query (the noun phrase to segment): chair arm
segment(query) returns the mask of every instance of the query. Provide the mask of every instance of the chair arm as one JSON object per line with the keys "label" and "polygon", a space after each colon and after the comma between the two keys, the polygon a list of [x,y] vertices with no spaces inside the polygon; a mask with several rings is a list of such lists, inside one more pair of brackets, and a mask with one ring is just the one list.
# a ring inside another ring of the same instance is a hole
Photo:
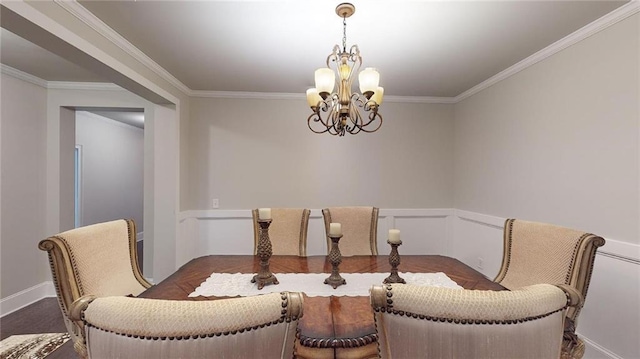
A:
{"label": "chair arm", "polygon": [[584,303],[584,296],[574,287],[570,285],[566,284],[560,284],[556,286],[564,291],[567,297],[567,305],[571,307],[581,308]]}
{"label": "chair arm", "polygon": [[84,312],[87,308],[89,304],[97,298],[95,295],[86,295],[79,298],[72,303],[70,307],[69,313],[69,317],[72,321],[79,322],[83,321],[82,317]]}

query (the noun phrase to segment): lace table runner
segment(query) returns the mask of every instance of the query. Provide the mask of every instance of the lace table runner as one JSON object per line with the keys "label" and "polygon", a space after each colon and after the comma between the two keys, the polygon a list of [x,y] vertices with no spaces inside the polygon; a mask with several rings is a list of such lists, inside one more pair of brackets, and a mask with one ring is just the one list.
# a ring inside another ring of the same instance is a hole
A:
{"label": "lace table runner", "polygon": [[[290,291],[303,292],[308,296],[368,296],[370,287],[375,284],[382,284],[383,281],[390,273],[340,273],[347,283],[334,289],[329,285],[322,283],[331,274],[327,273],[274,273],[280,283],[276,285],[268,285],[258,291],[256,283],[250,283],[254,274],[228,273],[214,273],[209,277],[188,297],[209,296],[224,296],[228,297],[241,296],[249,296],[274,292]],[[462,289],[461,287],[442,272],[434,273],[413,273],[407,272],[399,274],[409,284]]]}

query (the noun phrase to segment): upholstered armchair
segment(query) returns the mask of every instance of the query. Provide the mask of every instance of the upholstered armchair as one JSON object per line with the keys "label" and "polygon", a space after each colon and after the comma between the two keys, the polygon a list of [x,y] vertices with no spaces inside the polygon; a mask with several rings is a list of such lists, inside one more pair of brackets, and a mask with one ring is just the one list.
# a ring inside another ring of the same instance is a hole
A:
{"label": "upholstered armchair", "polygon": [[84,296],[71,305],[71,319],[83,324],[84,334],[82,345],[86,345],[86,351],[90,358],[135,358],[139,359],[186,358],[292,358],[298,320],[303,314],[303,293],[291,292],[282,292],[249,297],[201,301],[178,301],[125,297],[104,297]]}
{"label": "upholstered armchair", "polygon": [[48,252],[49,261],[54,285],[65,324],[74,343],[74,347],[82,357],[86,356],[81,347],[75,346],[81,339],[82,328],[69,319],[69,310],[72,303],[79,298],[89,294],[98,297],[117,295],[138,295],[151,285],[143,276],[138,266],[135,223],[131,220],[118,220],[86,226],[67,231],[43,240],[39,244],[40,249]]}
{"label": "upholstered armchair", "polygon": [[331,238],[328,236],[329,232],[330,223],[341,223],[342,232],[343,236],[339,243],[340,251],[343,256],[366,255],[378,255],[377,242],[377,231],[378,215],[379,209],[375,207],[331,207],[322,210],[325,226],[327,242],[327,253],[329,253],[331,246]]}
{"label": "upholstered armchair", "polygon": [[[272,253],[275,255],[289,255],[306,256],[307,232],[310,213],[310,209],[290,208],[271,208],[271,215],[272,221],[269,227],[269,236],[272,246]],[[252,210],[254,234],[254,254],[257,254],[257,249],[259,238],[258,209]]]}
{"label": "upholstered armchair", "polygon": [[[504,228],[504,251],[501,269],[494,281],[509,289],[513,289],[538,283],[561,284],[569,285],[577,289],[585,300],[586,298],[597,249],[605,244],[605,240],[593,234],[549,224],[512,219],[507,219]],[[582,305],[568,309],[567,314],[568,319],[562,356],[568,358],[581,358],[584,353],[584,344],[575,333],[578,318]]]}
{"label": "upholstered armchair", "polygon": [[556,286],[548,284],[541,284],[525,287],[512,291],[491,291],[456,289],[400,284],[387,284],[382,286],[373,286],[370,293],[378,333],[379,353],[381,358],[528,358],[536,359],[551,358],[557,359],[560,355],[566,310],[571,306],[580,305],[581,297],[579,292],[569,286]]}

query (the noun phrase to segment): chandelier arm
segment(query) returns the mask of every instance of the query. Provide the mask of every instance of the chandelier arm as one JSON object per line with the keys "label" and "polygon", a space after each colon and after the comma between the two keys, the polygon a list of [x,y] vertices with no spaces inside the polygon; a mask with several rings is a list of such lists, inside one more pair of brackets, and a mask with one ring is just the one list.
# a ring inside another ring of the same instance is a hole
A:
{"label": "chandelier arm", "polygon": [[360,113],[356,106],[352,106],[350,109],[350,119],[352,124],[353,125],[349,126],[348,132],[353,135],[359,133],[362,129],[362,118]]}
{"label": "chandelier arm", "polygon": [[[332,113],[335,112],[333,109],[336,103],[334,97],[328,97],[327,99],[319,102],[318,105],[314,111],[308,118],[308,125],[310,129],[314,132],[319,134],[327,132],[332,126],[329,121],[332,120]],[[315,130],[312,126],[312,121],[316,123],[320,123],[324,129],[319,130]],[[326,120],[323,117],[321,112],[328,113]]]}
{"label": "chandelier arm", "polygon": [[[354,107],[362,108],[364,112],[368,113],[368,121],[365,123],[362,119],[362,117],[359,117],[360,122],[360,126],[364,132],[374,132],[381,127],[382,120],[382,116],[378,114],[378,105],[374,101],[368,100],[360,94],[354,93],[351,98],[351,103],[355,105]],[[378,119],[380,120],[380,124],[373,130],[364,129]]]}
{"label": "chandelier arm", "polygon": [[340,49],[338,45],[334,45],[332,52],[332,53],[329,54],[326,61],[326,64],[328,68],[332,68],[331,66],[331,62],[337,64],[338,62],[339,57]]}

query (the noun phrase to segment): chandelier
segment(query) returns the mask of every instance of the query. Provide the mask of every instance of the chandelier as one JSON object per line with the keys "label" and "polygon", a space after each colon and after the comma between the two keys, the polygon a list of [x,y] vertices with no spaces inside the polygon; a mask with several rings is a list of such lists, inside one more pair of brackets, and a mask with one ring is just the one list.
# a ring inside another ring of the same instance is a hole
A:
{"label": "chandelier", "polygon": [[[370,133],[378,130],[382,124],[382,117],[378,112],[382,99],[384,90],[379,85],[379,72],[373,68],[365,68],[358,76],[359,85],[361,93],[352,92],[352,83],[362,64],[362,60],[358,46],[353,44],[347,53],[346,36],[346,19],[355,13],[355,5],[348,3],[341,3],[336,8],[336,14],[343,18],[343,31],[342,48],[336,44],[326,61],[327,67],[321,68],[315,71],[315,88],[307,89],[307,101],[313,112],[308,118],[308,126],[314,133],[323,133],[327,132],[332,135],[344,136],[346,132],[356,134],[361,131]],[[332,91],[337,87],[336,93]]]}

